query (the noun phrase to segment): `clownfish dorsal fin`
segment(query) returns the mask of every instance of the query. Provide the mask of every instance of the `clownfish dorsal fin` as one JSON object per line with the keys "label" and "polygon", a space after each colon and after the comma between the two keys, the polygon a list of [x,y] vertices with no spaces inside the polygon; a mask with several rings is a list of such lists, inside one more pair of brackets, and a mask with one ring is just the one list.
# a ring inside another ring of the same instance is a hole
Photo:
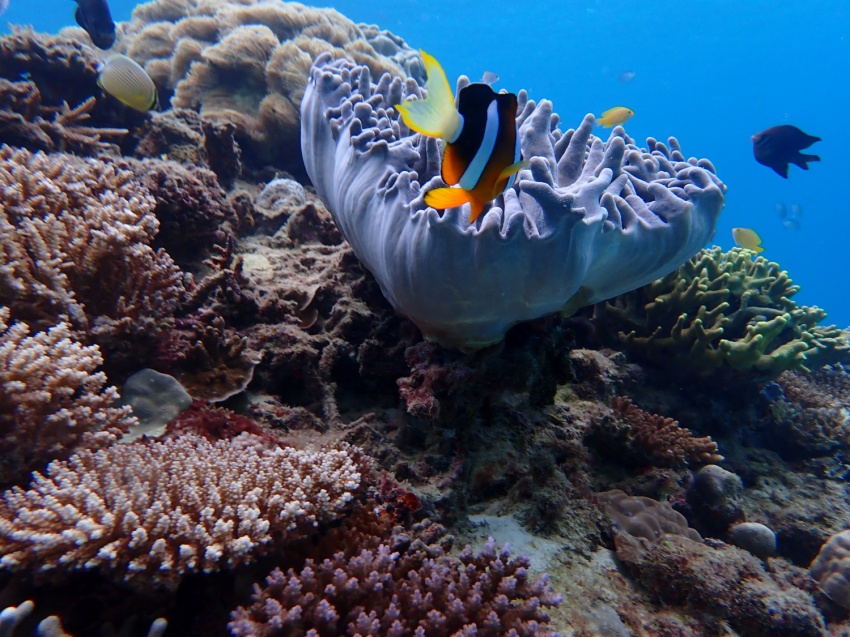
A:
{"label": "clownfish dorsal fin", "polygon": [[438,61],[424,51],[420,51],[426,67],[427,79],[426,86],[427,96],[423,99],[405,101],[395,107],[400,113],[405,123],[413,130],[426,136],[440,138],[452,142],[456,140],[462,127],[463,119],[455,107],[455,103],[453,94],[444,71]]}

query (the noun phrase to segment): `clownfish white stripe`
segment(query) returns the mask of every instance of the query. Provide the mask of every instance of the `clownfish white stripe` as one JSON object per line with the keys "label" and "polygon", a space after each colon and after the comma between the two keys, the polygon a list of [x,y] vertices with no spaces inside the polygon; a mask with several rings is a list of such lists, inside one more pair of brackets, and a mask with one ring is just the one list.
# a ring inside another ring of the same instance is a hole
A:
{"label": "clownfish white stripe", "polygon": [[458,183],[463,190],[473,190],[478,182],[491,157],[496,144],[499,128],[499,116],[497,103],[494,99],[488,106],[485,130],[479,147],[473,159],[465,170]]}
{"label": "clownfish white stripe", "polygon": [[[519,134],[517,134],[516,138],[514,159],[514,163],[520,162],[522,159],[521,147]],[[506,190],[512,187],[516,180],[518,173],[513,173],[510,177],[505,188]]]}

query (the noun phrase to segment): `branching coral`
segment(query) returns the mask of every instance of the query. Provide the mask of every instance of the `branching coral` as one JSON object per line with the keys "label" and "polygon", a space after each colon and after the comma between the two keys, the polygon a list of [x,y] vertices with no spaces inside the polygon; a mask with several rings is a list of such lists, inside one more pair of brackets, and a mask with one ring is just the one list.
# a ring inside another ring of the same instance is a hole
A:
{"label": "branching coral", "polygon": [[25,27],[0,38],[0,105],[0,142],[25,147],[31,150],[60,151],[89,155],[102,151],[128,134],[126,116],[123,121],[113,118],[115,105],[107,100],[95,100],[101,93],[96,84],[99,59],[93,47],[85,45],[82,39],[38,34]]}
{"label": "branching coral", "polygon": [[66,457],[76,449],[101,447],[113,442],[136,422],[127,409],[112,406],[119,397],[113,387],[105,387],[105,374],[96,371],[103,361],[96,346],[85,347],[73,339],[67,323],[30,336],[28,327],[22,323],[9,323],[9,309],[0,307],[0,485],[20,481],[30,470],[39,469],[50,460]]}
{"label": "branching coral", "polygon": [[6,257],[0,267],[0,302],[9,305],[12,317],[46,327],[57,323],[63,315],[76,330],[102,335],[157,330],[156,319],[172,314],[183,297],[182,273],[163,250],[154,251],[149,245],[158,230],[158,222],[152,212],[154,201],[129,172],[98,160],[81,160],[68,155],[47,155],[1,147],[0,158],[0,249]]}
{"label": "branching coral", "polygon": [[799,289],[778,265],[741,248],[735,248],[725,253],[718,246],[699,253],[674,272],[639,289],[597,306],[597,321],[601,324],[603,333],[617,333],[621,344],[636,355],[677,370],[688,370],[706,376],[723,369],[752,370],[774,375],[788,369],[806,369],[850,359],[850,339],[837,328],[818,326],[827,314],[818,307],[798,306],[792,299]]}
{"label": "branching coral", "polygon": [[229,627],[233,635],[246,637],[252,635],[279,636],[296,634],[343,635],[370,637],[413,635],[478,637],[512,635],[527,637],[554,634],[544,626],[550,619],[543,608],[557,605],[561,599],[552,592],[545,577],[532,582],[528,573],[529,561],[523,557],[511,559],[507,548],[498,553],[492,538],[483,551],[475,556],[468,546],[456,560],[441,557],[431,558],[423,551],[413,549],[404,554],[394,553],[386,544],[347,559],[341,552],[321,563],[310,560],[300,572],[275,570],[268,576],[265,588],[256,588],[253,606],[235,610]]}
{"label": "branching coral", "polygon": [[458,348],[476,348],[499,341],[512,324],[558,311],[573,310],[635,288],[670,272],[695,253],[712,236],[725,190],[708,161],[685,160],[675,140],[668,146],[649,139],[648,150],[638,149],[618,126],[606,143],[591,135],[594,117],[588,115],[576,130],[561,133],[550,102],[536,104],[520,91],[518,121],[522,151],[532,164],[520,173],[515,187],[500,195],[482,218],[470,227],[468,206],[440,213],[424,205],[423,193],[440,182],[438,141],[410,133],[393,107],[408,96],[422,97],[422,90],[411,81],[384,74],[375,85],[369,69],[324,54],[316,60],[302,105],[302,150],[309,177],[360,260],[372,272],[390,303],[419,326],[427,337]]}
{"label": "branching coral", "polygon": [[274,0],[253,3],[200,0],[155,0],[137,6],[116,47],[142,64],[158,86],[161,99],[177,107],[198,110],[206,118],[235,125],[237,141],[247,151],[243,159],[259,168],[270,163],[292,172],[302,172],[299,155],[290,151],[299,144],[299,108],[312,61],[320,52],[329,51],[368,66],[375,73],[390,71],[396,74],[414,73],[422,76],[418,54],[393,35],[370,27],[356,25],[336,11]]}
{"label": "branching coral", "polygon": [[641,467],[653,466],[662,467],[692,466],[719,462],[724,458],[717,453],[718,446],[709,436],[698,438],[674,419],[646,412],[626,398],[618,396],[612,399],[614,417],[604,416],[597,422],[589,433],[589,440],[606,453],[616,456],[617,460]]}
{"label": "branching coral", "polygon": [[344,450],[308,451],[270,446],[262,439],[246,434],[237,438],[213,443],[199,436],[186,435],[161,441],[120,444],[98,451],[83,451],[64,461],[51,462],[44,475],[37,474],[29,490],[15,488],[4,493],[0,505],[0,567],[13,570],[27,569],[38,573],[67,573],[74,570],[100,569],[115,579],[166,586],[176,585],[185,573],[208,572],[247,563],[278,545],[310,533],[318,524],[339,518],[363,485],[362,463]]}

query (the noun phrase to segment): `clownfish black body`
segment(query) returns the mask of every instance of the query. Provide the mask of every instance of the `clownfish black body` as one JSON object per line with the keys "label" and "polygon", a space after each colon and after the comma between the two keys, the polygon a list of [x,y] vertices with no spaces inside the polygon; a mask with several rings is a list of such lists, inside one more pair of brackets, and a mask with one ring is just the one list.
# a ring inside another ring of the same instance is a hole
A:
{"label": "clownfish black body", "polygon": [[425,194],[425,203],[436,209],[445,209],[470,203],[470,223],[475,221],[488,203],[513,184],[517,173],[528,164],[522,159],[516,126],[517,96],[509,93],[497,93],[486,83],[473,83],[460,90],[457,108],[444,71],[433,57],[421,51],[426,66],[428,95],[425,99],[408,101],[396,106],[405,122],[413,130],[427,136],[441,138],[446,142],[441,169],[442,179],[452,187],[432,189]]}

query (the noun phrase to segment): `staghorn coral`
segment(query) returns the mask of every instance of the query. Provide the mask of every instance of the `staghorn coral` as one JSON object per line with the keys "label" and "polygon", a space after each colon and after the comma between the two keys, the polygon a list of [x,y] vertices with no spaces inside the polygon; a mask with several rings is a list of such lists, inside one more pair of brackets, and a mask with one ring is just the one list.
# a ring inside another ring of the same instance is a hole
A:
{"label": "staghorn coral", "polygon": [[5,485],[23,480],[32,469],[40,470],[50,460],[67,457],[76,449],[103,447],[113,442],[137,422],[127,407],[113,407],[119,396],[114,387],[105,387],[105,374],[96,371],[103,361],[96,346],[85,347],[74,339],[68,325],[63,323],[32,336],[26,324],[9,322],[9,308],[0,307],[0,484]]}
{"label": "staghorn coral", "polygon": [[247,563],[277,546],[312,532],[318,524],[339,518],[363,485],[364,460],[344,449],[314,452],[271,446],[256,436],[244,434],[234,439],[212,442],[192,434],[164,440],[113,446],[99,451],[81,451],[65,461],[51,462],[44,475],[36,474],[29,490],[14,488],[3,493],[0,510],[0,568],[46,574],[65,574],[77,570],[98,569],[110,577],[139,584],[174,587],[187,572],[211,572]]}
{"label": "staghorn coral", "polygon": [[414,543],[406,553],[393,552],[386,544],[347,558],[342,551],[320,563],[309,560],[300,572],[275,570],[267,577],[265,588],[255,587],[253,606],[234,610],[229,628],[235,636],[312,634],[319,635],[359,635],[366,637],[417,635],[482,637],[507,635],[526,636],[554,634],[545,625],[550,620],[544,609],[560,604],[560,597],[553,593],[545,576],[531,582],[528,570],[530,561],[523,557],[511,559],[507,547],[498,553],[492,538],[477,556],[468,546],[456,560],[443,557],[430,557]]}
{"label": "staghorn coral", "polygon": [[152,211],[155,202],[130,172],[99,160],[82,160],[69,155],[33,153],[0,147],[0,249],[6,257],[0,268],[0,302],[9,306],[12,317],[44,328],[56,324],[63,316],[82,337],[106,341],[110,336],[154,333],[161,328],[157,321],[174,313],[184,295],[181,272],[164,250],[155,251],[149,246],[159,225]]}
{"label": "staghorn coral", "polygon": [[141,113],[126,113],[122,104],[110,98],[101,99],[103,95],[97,84],[99,57],[85,32],[71,36],[37,34],[31,28],[13,28],[11,34],[0,37],[0,102],[4,108],[0,112],[0,143],[23,146],[31,150],[74,152],[83,155],[94,155],[125,143],[129,130],[146,117]]}
{"label": "staghorn coral", "polygon": [[682,373],[692,373],[721,379],[730,370],[752,370],[772,376],[789,369],[806,369],[850,359],[850,339],[837,328],[818,326],[827,314],[817,307],[798,306],[791,298],[799,289],[778,265],[741,248],[734,248],[726,253],[716,246],[704,250],[667,276],[597,306],[596,319],[602,333],[617,334],[620,345],[636,356]]}
{"label": "staghorn coral", "polygon": [[304,174],[299,153],[291,151],[299,145],[299,110],[311,63],[318,54],[328,50],[366,65],[375,73],[414,74],[422,78],[421,63],[417,54],[394,35],[365,25],[358,26],[334,10],[315,8],[279,0],[264,0],[260,2],[227,2],[223,0],[156,0],[138,5],[115,48],[141,63],[157,85],[163,102],[176,107],[197,110],[206,118],[235,125],[235,138],[245,152],[244,161],[258,168],[271,164],[295,174]]}
{"label": "staghorn coral", "polygon": [[370,70],[324,53],[315,61],[302,105],[302,151],[310,179],[360,260],[372,272],[393,307],[416,323],[426,337],[454,347],[472,349],[498,342],[512,324],[560,311],[569,312],[645,284],[670,272],[698,250],[710,237],[723,204],[723,186],[708,161],[685,160],[675,139],[668,146],[649,139],[647,151],[637,148],[620,127],[614,129],[607,143],[591,135],[594,119],[588,115],[576,130],[561,133],[549,101],[536,104],[520,91],[518,121],[522,152],[532,163],[519,174],[515,187],[500,195],[479,222],[469,226],[467,208],[453,208],[442,214],[424,205],[423,192],[439,183],[439,141],[410,133],[393,107],[408,96],[422,97],[422,90],[411,80],[384,75],[373,85]]}
{"label": "staghorn coral", "polygon": [[625,397],[617,396],[612,399],[613,416],[607,415],[598,420],[588,434],[588,440],[604,452],[637,467],[675,467],[710,464],[722,461],[723,457],[717,453],[717,445],[709,436],[698,438],[674,419],[646,412]]}

